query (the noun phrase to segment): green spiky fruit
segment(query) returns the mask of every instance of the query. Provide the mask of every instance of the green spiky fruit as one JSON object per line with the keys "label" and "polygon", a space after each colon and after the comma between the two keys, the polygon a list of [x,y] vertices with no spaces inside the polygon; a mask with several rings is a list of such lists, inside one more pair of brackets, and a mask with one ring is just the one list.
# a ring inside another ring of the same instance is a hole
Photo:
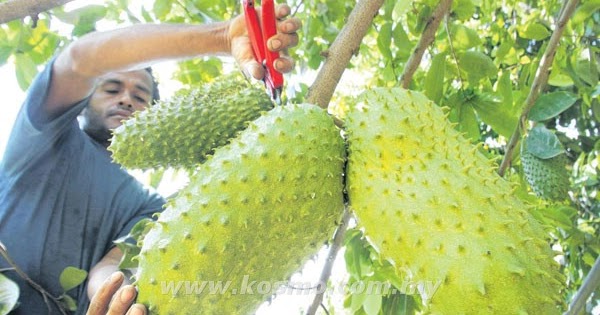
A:
{"label": "green spiky fruit", "polygon": [[115,160],[126,168],[144,169],[170,167],[191,169],[206,160],[207,155],[212,154],[215,148],[224,145],[251,121],[259,117],[261,112],[269,110],[274,106],[263,88],[256,87],[239,76],[228,76],[200,87],[180,91],[173,97],[165,101],[161,101],[144,111],[139,112],[114,131],[113,139],[109,148]]}
{"label": "green spiky fruit", "polygon": [[[331,236],[343,208],[343,185],[342,178],[345,156],[344,142],[331,117],[317,106],[305,104],[277,107],[255,121],[228,145],[217,149],[214,155],[201,165],[191,179],[190,184],[171,201],[143,240],[136,280],[139,287],[139,302],[144,303],[153,314],[247,314],[255,310],[259,304],[277,290],[277,285],[286,280]],[[221,294],[210,293],[209,288],[217,282],[229,283],[229,288]],[[169,283],[182,286],[178,292],[165,291]],[[206,289],[201,292],[189,288],[206,284]],[[251,285],[250,291],[244,289],[244,284]]]}
{"label": "green spiky fruit", "polygon": [[397,88],[366,91],[347,115],[349,151],[347,186],[350,204],[366,234],[383,257],[393,261],[400,276],[410,283],[422,288],[421,295],[426,310],[434,314],[557,314],[560,295],[561,277],[540,224],[531,216],[526,205],[512,194],[511,184],[498,176],[491,162],[457,132],[447,120],[441,108],[435,105],[422,94]]}
{"label": "green spiky fruit", "polygon": [[521,161],[526,180],[530,185],[532,189],[539,197],[550,200],[563,200],[568,197],[568,190],[570,186],[568,172],[566,168],[567,162],[567,158],[564,153],[548,159],[542,159],[523,149],[521,156]]}

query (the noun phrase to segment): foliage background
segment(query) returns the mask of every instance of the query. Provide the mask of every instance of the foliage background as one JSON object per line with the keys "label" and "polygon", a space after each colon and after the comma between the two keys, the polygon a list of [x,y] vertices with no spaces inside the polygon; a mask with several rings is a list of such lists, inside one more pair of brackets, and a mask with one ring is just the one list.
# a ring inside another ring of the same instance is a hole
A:
{"label": "foliage background", "polygon": [[[491,158],[502,158],[508,140],[515,129],[542,55],[556,24],[563,1],[551,0],[454,0],[450,14],[443,20],[409,87],[421,91],[441,106],[445,106],[457,128],[475,143],[483,143],[481,149]],[[600,205],[598,201],[600,146],[600,100],[600,39],[600,0],[587,0],[581,2],[563,34],[544,94],[536,106],[543,119],[528,122],[529,127],[538,126],[546,131],[542,140],[557,140],[550,146],[542,144],[536,149],[542,152],[556,151],[568,157],[569,193],[558,201],[544,201],[535,197],[524,178],[517,149],[512,167],[506,176],[520,185],[520,194],[538,205],[537,215],[548,227],[557,256],[567,277],[565,302],[569,301],[600,253]],[[227,19],[240,12],[240,2],[232,0],[154,0],[132,10],[127,0],[110,0],[101,5],[90,5],[71,11],[56,8],[33,19],[29,17],[0,25],[0,65],[11,62],[16,66],[15,79],[24,91],[40,68],[57,51],[73,40],[96,29],[97,23],[107,21],[123,24],[146,22],[163,23],[205,23]],[[350,99],[361,89],[371,86],[397,86],[406,64],[438,2],[434,0],[386,0],[350,66],[354,86],[340,85],[330,106],[331,111],[342,117]],[[296,72],[287,78],[287,98],[297,102],[303,101],[315,72],[324,62],[323,54],[340,31],[356,1],[346,0],[287,0],[294,14],[303,20],[300,45],[289,52],[297,61]],[[394,280],[386,265],[382,263],[357,230],[347,234],[345,257],[351,281],[379,278]],[[349,296],[345,303],[348,308],[359,314],[409,314],[418,309],[419,296],[397,294],[372,298]],[[219,74],[232,68],[224,59],[206,57],[180,62],[172,79],[185,86],[213,81]],[[58,20],[73,27],[70,34],[61,35],[53,24]],[[595,306],[600,307],[600,289],[596,291],[588,306],[588,313]]]}

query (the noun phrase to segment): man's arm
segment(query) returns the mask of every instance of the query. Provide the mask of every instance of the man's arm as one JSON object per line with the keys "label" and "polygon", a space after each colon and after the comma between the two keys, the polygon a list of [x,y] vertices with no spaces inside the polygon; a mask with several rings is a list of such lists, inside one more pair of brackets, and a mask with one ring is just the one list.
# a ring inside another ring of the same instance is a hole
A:
{"label": "man's arm", "polygon": [[[53,68],[53,75],[45,108],[50,118],[58,115],[92,93],[97,77],[110,72],[140,69],[162,60],[182,59],[196,57],[209,54],[230,54],[236,59],[244,71],[259,80],[264,75],[262,68],[254,59],[247,35],[243,16],[237,16],[234,20],[206,25],[141,24],[111,31],[91,33],[74,42],[58,55]],[[279,51],[296,44],[298,40],[296,33],[302,23],[294,17],[278,23],[279,32],[269,40],[269,45],[272,50]],[[275,61],[276,70],[287,72],[293,68],[293,60],[283,57]],[[277,10],[277,17],[286,17],[290,11],[288,5],[278,5]]]}

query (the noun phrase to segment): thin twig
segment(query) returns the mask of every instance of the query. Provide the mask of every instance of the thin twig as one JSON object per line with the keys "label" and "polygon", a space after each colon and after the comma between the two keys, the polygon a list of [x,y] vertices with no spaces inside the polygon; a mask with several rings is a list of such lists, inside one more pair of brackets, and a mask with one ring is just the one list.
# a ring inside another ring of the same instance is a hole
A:
{"label": "thin twig", "polygon": [[582,285],[576,293],[574,297],[569,306],[568,311],[563,314],[565,315],[577,315],[585,306],[586,302],[588,298],[594,291],[594,290],[600,286],[600,256],[598,256],[592,268],[588,274]]}
{"label": "thin twig", "polygon": [[555,29],[548,43],[548,45],[540,61],[540,65],[537,71],[530,91],[528,95],[522,112],[519,118],[519,122],[507,145],[506,151],[501,164],[498,170],[498,174],[503,177],[511,162],[514,151],[521,137],[521,131],[526,129],[527,118],[530,111],[544,87],[547,83],[550,69],[554,59],[557,47],[565,27],[580,0],[566,0],[561,12],[560,16]]}
{"label": "thin twig", "polygon": [[20,277],[24,280],[37,291],[41,294],[47,306],[49,314],[51,311],[51,307],[49,301],[52,301],[63,315],[67,315],[67,312],[64,308],[61,302],[55,297],[48,292],[41,286],[34,281],[23,271],[22,271],[10,256],[6,248],[2,242],[0,242],[0,253],[6,261]]}
{"label": "thin twig", "polygon": [[328,254],[326,262],[324,266],[318,283],[319,290],[312,303],[308,309],[306,315],[314,315],[319,307],[322,303],[325,291],[324,289],[319,287],[320,286],[326,286],[331,275],[336,256],[342,245],[344,238],[351,216],[349,209],[345,207],[341,222],[336,231],[331,245]]}
{"label": "thin twig", "polygon": [[449,13],[452,4],[452,0],[442,0],[435,9],[431,17],[430,17],[418,43],[413,53],[407,62],[400,80],[401,86],[406,89],[410,85],[413,76],[420,64],[424,53],[429,45],[435,40],[435,35],[442,19]]}
{"label": "thin twig", "polygon": [[293,17],[296,16],[297,13],[302,5],[304,5],[304,2],[302,1],[300,1],[295,7],[291,14],[289,15]]}
{"label": "thin twig", "polygon": [[449,27],[448,26],[448,20],[446,20],[444,25],[445,27],[448,38],[449,48],[450,46],[450,52],[451,54],[457,69],[457,74],[460,84],[460,89],[462,92],[464,85],[464,80],[461,74],[460,70],[460,66],[458,60],[458,59],[451,36]]}

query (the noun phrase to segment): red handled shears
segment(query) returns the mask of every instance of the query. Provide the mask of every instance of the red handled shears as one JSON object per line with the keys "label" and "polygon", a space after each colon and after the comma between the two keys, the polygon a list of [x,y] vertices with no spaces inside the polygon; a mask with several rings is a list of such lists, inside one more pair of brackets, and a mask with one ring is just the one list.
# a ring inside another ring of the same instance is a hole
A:
{"label": "red handled shears", "polygon": [[279,53],[270,51],[267,47],[267,40],[277,33],[275,12],[273,0],[262,0],[261,5],[261,19],[259,20],[255,7],[254,0],[242,0],[249,37],[251,41],[255,58],[265,69],[265,75],[263,80],[266,86],[268,92],[272,98],[277,104],[281,105],[281,96],[284,79],[282,74],[274,69],[274,61],[279,57]]}

